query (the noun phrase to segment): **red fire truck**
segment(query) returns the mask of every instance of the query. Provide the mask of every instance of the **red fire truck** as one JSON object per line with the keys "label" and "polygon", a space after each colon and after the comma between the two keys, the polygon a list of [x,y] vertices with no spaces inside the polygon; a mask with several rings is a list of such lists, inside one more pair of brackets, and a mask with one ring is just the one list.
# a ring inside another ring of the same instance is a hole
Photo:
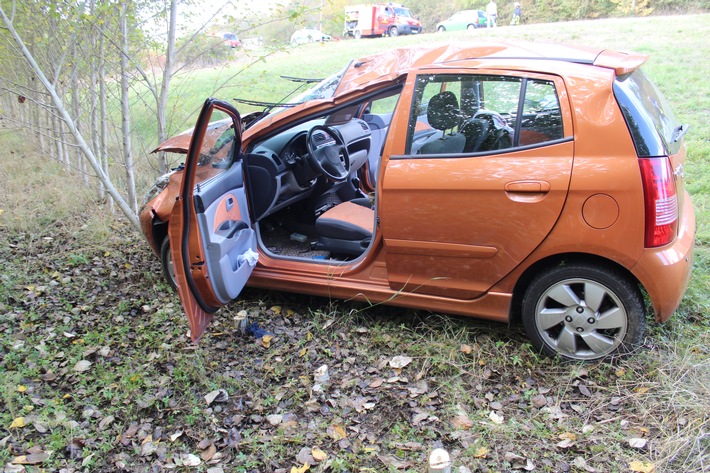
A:
{"label": "red fire truck", "polygon": [[357,39],[365,37],[390,36],[394,37],[403,34],[419,34],[422,30],[420,21],[412,15],[410,10],[401,4],[391,3],[384,4],[366,4],[354,5],[345,7],[345,36],[352,36]]}

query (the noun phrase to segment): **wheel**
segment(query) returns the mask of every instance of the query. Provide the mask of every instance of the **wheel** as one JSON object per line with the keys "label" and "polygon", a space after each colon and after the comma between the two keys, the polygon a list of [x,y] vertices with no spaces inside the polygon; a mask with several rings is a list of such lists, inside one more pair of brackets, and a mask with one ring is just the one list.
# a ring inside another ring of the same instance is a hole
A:
{"label": "wheel", "polygon": [[437,28],[437,32],[442,33],[446,31],[446,28],[444,26],[440,26]]}
{"label": "wheel", "polygon": [[177,285],[172,258],[170,250],[170,244],[169,239],[166,235],[161,245],[160,253],[161,261],[161,266],[165,277],[168,283],[173,290],[177,291]]}
{"label": "wheel", "polygon": [[523,324],[530,341],[536,349],[550,356],[573,360],[598,360],[625,353],[640,344],[645,326],[645,305],[638,288],[621,273],[607,268],[580,263],[552,267],[543,272],[526,290],[522,303]]}
{"label": "wheel", "polygon": [[396,26],[392,26],[389,31],[389,33],[391,37],[395,37],[399,36],[399,31],[397,27]]}
{"label": "wheel", "polygon": [[354,38],[357,39],[361,39],[362,35],[361,31],[360,30],[356,30],[354,33]]}
{"label": "wheel", "polygon": [[[344,181],[350,175],[350,160],[348,152],[342,137],[336,130],[324,125],[316,125],[310,129],[307,135],[306,140],[308,151],[307,161],[312,169],[321,174],[331,181],[338,182]],[[318,143],[315,136],[326,135],[326,137],[320,137]]]}
{"label": "wheel", "polygon": [[469,24],[467,27],[468,30],[471,31],[475,30],[476,28],[477,27],[473,24]]}

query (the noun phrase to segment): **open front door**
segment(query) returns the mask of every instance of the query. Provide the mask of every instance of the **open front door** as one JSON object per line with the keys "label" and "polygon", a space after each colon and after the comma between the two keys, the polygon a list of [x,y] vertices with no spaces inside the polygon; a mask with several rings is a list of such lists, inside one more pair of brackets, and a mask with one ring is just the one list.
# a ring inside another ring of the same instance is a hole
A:
{"label": "open front door", "polygon": [[237,297],[249,278],[258,258],[256,237],[249,217],[240,150],[241,144],[241,129],[239,112],[229,104],[209,98],[204,105],[191,139],[179,195],[170,218],[169,239],[179,295],[189,322],[192,340],[197,342],[218,309]]}

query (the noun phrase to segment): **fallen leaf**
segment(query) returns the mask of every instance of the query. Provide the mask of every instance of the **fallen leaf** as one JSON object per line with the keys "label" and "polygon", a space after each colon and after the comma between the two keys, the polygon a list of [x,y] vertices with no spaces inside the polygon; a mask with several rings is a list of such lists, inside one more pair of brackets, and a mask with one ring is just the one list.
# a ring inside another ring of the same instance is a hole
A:
{"label": "fallen leaf", "polygon": [[318,447],[317,446],[312,448],[311,453],[313,457],[317,462],[321,462],[327,459],[328,457],[327,453],[322,450]]}
{"label": "fallen leaf", "polygon": [[487,454],[489,453],[489,449],[485,447],[478,447],[473,454],[474,458],[486,458]]}
{"label": "fallen leaf", "polygon": [[261,339],[261,343],[264,348],[269,348],[271,344],[271,342],[274,338],[274,336],[272,335],[263,335]]}
{"label": "fallen leaf", "polygon": [[633,461],[629,463],[629,468],[632,472],[643,473],[651,473],[655,472],[655,466],[653,463],[649,463],[640,461]]}
{"label": "fallen leaf", "polygon": [[462,344],[460,349],[462,353],[467,354],[467,355],[472,353],[472,348],[470,345],[464,344]]}
{"label": "fallen leaf", "polygon": [[639,438],[631,438],[628,440],[630,447],[639,449],[643,449],[646,445],[647,443],[647,439]]}
{"label": "fallen leaf", "polygon": [[461,414],[452,418],[451,423],[454,428],[458,430],[468,430],[472,428],[474,424],[472,420],[468,416]]}
{"label": "fallen leaf", "polygon": [[411,357],[399,355],[392,358],[389,362],[390,366],[395,369],[401,369],[405,367],[413,361]]}
{"label": "fallen leaf", "polygon": [[114,416],[109,415],[100,421],[98,426],[99,430],[103,430],[107,427],[115,420]]}
{"label": "fallen leaf", "polygon": [[44,462],[50,458],[52,451],[35,453],[19,456],[14,458],[11,463],[15,464],[30,465],[34,465],[39,464]]}
{"label": "fallen leaf", "polygon": [[559,448],[566,449],[571,447],[575,445],[575,441],[570,439],[565,439],[560,442],[559,442],[555,445]]}
{"label": "fallen leaf", "polygon": [[213,391],[204,396],[204,398],[208,406],[215,402],[220,403],[226,402],[228,399],[228,393],[223,389],[219,389],[214,391]]}
{"label": "fallen leaf", "polygon": [[295,467],[295,466],[291,468],[291,473],[304,473],[310,469],[310,465],[308,463],[304,463],[302,467]]}
{"label": "fallen leaf", "polygon": [[404,469],[408,468],[412,466],[412,462],[406,460],[402,460],[393,455],[379,455],[378,453],[377,457],[384,465],[398,469]]}
{"label": "fallen leaf", "polygon": [[369,385],[370,388],[375,388],[379,387],[384,383],[384,379],[380,378],[376,378],[376,379],[372,381]]}
{"label": "fallen leaf", "polygon": [[12,422],[9,427],[10,428],[20,428],[25,427],[25,418],[23,417],[16,417]]}
{"label": "fallen leaf", "polygon": [[201,459],[206,462],[210,461],[215,455],[217,452],[216,446],[212,443],[209,447],[202,451],[200,455]]}
{"label": "fallen leaf", "polygon": [[330,425],[327,429],[327,434],[336,441],[347,438],[347,435],[344,429],[341,425]]}
{"label": "fallen leaf", "polygon": [[179,437],[183,435],[183,430],[182,432],[181,430],[174,433],[169,437],[172,442],[176,441]]}
{"label": "fallen leaf", "polygon": [[489,415],[489,419],[495,424],[499,424],[499,425],[504,423],[504,417],[500,415],[493,411],[491,411]]}
{"label": "fallen leaf", "polygon": [[23,393],[27,391],[27,386],[23,385],[18,385],[16,389],[17,389],[18,392]]}
{"label": "fallen leaf", "polygon": [[78,362],[77,362],[75,366],[74,367],[74,371],[79,372],[84,372],[90,369],[92,363],[90,361],[86,360],[82,360]]}
{"label": "fallen leaf", "polygon": [[278,315],[281,313],[282,309],[280,306],[273,306],[269,309],[276,315]]}
{"label": "fallen leaf", "polygon": [[535,467],[531,460],[525,457],[516,454],[509,452],[504,454],[504,459],[510,463],[513,469],[521,470],[532,471]]}

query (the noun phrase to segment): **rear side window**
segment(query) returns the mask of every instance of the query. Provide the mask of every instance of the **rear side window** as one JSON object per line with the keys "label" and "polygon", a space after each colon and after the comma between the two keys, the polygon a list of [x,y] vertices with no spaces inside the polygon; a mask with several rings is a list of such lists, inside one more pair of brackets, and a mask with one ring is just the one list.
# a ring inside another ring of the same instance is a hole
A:
{"label": "rear side window", "polygon": [[678,153],[680,142],[672,142],[673,133],[677,125],[676,121],[664,98],[655,86],[641,70],[637,69],[633,72],[616,79],[614,85],[614,93],[624,116],[639,157],[648,157],[661,156]]}
{"label": "rear side window", "polygon": [[448,155],[498,152],[503,150],[551,144],[565,138],[558,95],[553,81],[521,77],[468,74],[426,74],[417,76],[407,136],[406,154],[435,154]]}

